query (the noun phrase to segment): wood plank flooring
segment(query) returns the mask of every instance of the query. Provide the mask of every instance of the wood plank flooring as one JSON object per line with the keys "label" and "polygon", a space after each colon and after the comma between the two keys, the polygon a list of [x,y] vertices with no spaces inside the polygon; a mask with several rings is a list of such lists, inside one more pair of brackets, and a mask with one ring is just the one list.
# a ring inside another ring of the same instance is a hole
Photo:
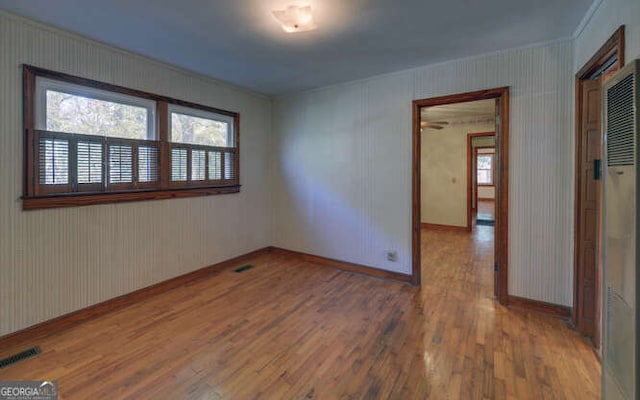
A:
{"label": "wood plank flooring", "polygon": [[9,349],[0,349],[1,357],[38,343],[43,354],[0,370],[0,380],[29,379],[58,380],[61,399],[578,399],[599,399],[599,365],[587,342],[558,319],[539,314],[501,307],[492,300],[492,227],[477,227],[473,233],[424,231],[423,285],[421,289],[304,262],[290,257],[264,255],[251,260],[254,268],[239,274],[230,269],[39,340]]}
{"label": "wood plank flooring", "polygon": [[494,220],[495,218],[495,201],[485,200],[478,200],[477,207],[475,214],[475,219]]}

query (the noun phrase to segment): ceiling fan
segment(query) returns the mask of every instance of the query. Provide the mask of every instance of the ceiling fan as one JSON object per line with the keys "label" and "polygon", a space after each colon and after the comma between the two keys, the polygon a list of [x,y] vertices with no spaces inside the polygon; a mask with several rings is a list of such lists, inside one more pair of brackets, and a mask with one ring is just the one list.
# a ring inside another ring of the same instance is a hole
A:
{"label": "ceiling fan", "polygon": [[450,124],[446,121],[421,121],[420,125],[422,129],[423,128],[435,129],[439,130],[443,129],[443,125],[447,125]]}

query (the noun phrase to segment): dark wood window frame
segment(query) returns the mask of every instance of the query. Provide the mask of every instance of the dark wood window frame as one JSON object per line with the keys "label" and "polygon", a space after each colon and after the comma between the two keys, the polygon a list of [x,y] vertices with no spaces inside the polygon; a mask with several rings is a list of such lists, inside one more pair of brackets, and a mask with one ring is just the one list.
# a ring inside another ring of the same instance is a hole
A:
{"label": "dark wood window frame", "polygon": [[[23,65],[23,107],[24,139],[24,184],[22,200],[24,210],[67,207],[122,202],[203,196],[240,192],[239,113],[228,111],[115,85],[66,74],[28,65]],[[155,105],[154,140],[139,140],[45,131],[36,129],[36,78],[43,78],[154,101]],[[169,135],[170,129],[169,107],[175,105],[212,113],[231,118],[233,122],[233,146],[221,147],[171,142]],[[69,150],[68,183],[57,188],[50,187],[57,185],[43,184],[39,178],[39,148],[42,144],[41,140],[66,140]],[[103,179],[99,184],[78,184],[74,176],[75,160],[74,146],[81,140],[89,141],[96,146],[102,146]],[[107,184],[107,152],[110,146],[128,145],[134,155],[131,166],[133,176],[131,184]],[[205,180],[171,181],[171,159],[173,149],[181,149],[187,152],[186,173],[191,177],[191,153],[205,154]],[[137,167],[139,146],[157,150],[158,179],[152,183],[139,181]],[[209,172],[211,157],[218,163],[215,174]]]}

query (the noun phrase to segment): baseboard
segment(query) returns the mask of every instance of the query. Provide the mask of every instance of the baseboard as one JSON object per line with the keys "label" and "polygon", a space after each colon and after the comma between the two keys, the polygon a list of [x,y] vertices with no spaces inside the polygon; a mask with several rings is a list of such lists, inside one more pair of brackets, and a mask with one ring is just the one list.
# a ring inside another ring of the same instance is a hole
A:
{"label": "baseboard", "polygon": [[60,330],[65,329],[115,310],[141,301],[145,299],[203,278],[263,254],[268,254],[270,248],[266,247],[186,274],[185,274],[96,304],[49,320],[0,337],[0,348],[5,348],[33,340]]}
{"label": "baseboard", "polygon": [[276,247],[271,247],[270,250],[272,254],[276,254],[299,258],[308,262],[336,268],[347,271],[371,276],[384,279],[398,281],[405,283],[412,283],[412,276],[395,272],[383,270],[376,268],[358,264],[337,260],[301,252],[284,249]]}
{"label": "baseboard", "polygon": [[461,226],[443,225],[439,224],[425,223],[421,223],[421,228],[424,229],[438,230],[447,231],[453,231],[468,232],[469,230],[467,227]]}
{"label": "baseboard", "polygon": [[509,295],[508,298],[508,305],[511,306],[552,315],[557,317],[568,318],[571,316],[571,309],[568,307],[551,303]]}

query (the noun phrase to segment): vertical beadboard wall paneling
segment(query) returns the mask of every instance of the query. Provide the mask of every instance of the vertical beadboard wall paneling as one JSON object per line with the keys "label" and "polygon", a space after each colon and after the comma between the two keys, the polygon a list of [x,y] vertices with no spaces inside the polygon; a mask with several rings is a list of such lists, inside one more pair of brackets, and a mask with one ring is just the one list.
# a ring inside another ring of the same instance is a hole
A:
{"label": "vertical beadboard wall paneling", "polygon": [[[269,98],[57,29],[0,11],[0,181],[0,336],[199,269],[270,245],[268,152],[264,150],[269,145],[271,104]],[[22,212],[20,200],[23,189],[22,64],[28,64],[87,78],[234,111],[241,113],[242,153],[241,193],[230,195],[103,205]]]}
{"label": "vertical beadboard wall paneling", "polygon": [[624,51],[626,60],[630,61],[640,57],[640,3],[636,0],[603,0],[588,21],[580,31],[576,32],[574,43],[574,52],[573,71],[578,72],[582,66],[587,65],[590,59],[607,40],[615,30],[623,24],[625,28],[625,42]]}
{"label": "vertical beadboard wall paneling", "polygon": [[[411,166],[402,150],[410,147],[411,135],[403,134],[411,130],[410,108],[405,107],[404,100],[411,97],[411,80],[403,73],[384,80],[373,80],[362,83],[340,85],[329,90],[324,89],[278,98],[274,105],[274,130],[279,132],[272,150],[274,157],[274,246],[303,253],[311,254],[410,275],[410,232],[401,228],[411,223],[411,215],[398,213],[397,207],[410,208],[410,197],[402,192],[411,185]],[[387,261],[386,251],[397,251],[398,261]]]}
{"label": "vertical beadboard wall paneling", "polygon": [[[572,261],[573,189],[573,165],[573,105],[572,40],[563,40],[545,44],[433,65],[276,98],[274,102],[274,167],[274,246],[398,272],[410,273],[412,269],[412,236],[417,228],[411,218],[412,184],[412,100],[422,99],[499,87],[510,87],[510,127],[509,226],[509,291],[511,295],[568,306],[572,303]],[[361,147],[351,150],[358,155],[354,160],[339,159],[338,165],[320,149],[355,143]],[[385,250],[398,249],[399,263],[385,261]],[[334,113],[329,112],[326,103],[335,105]],[[342,185],[345,180],[355,183],[349,187]],[[337,235],[332,231],[337,226],[343,233]]]}

